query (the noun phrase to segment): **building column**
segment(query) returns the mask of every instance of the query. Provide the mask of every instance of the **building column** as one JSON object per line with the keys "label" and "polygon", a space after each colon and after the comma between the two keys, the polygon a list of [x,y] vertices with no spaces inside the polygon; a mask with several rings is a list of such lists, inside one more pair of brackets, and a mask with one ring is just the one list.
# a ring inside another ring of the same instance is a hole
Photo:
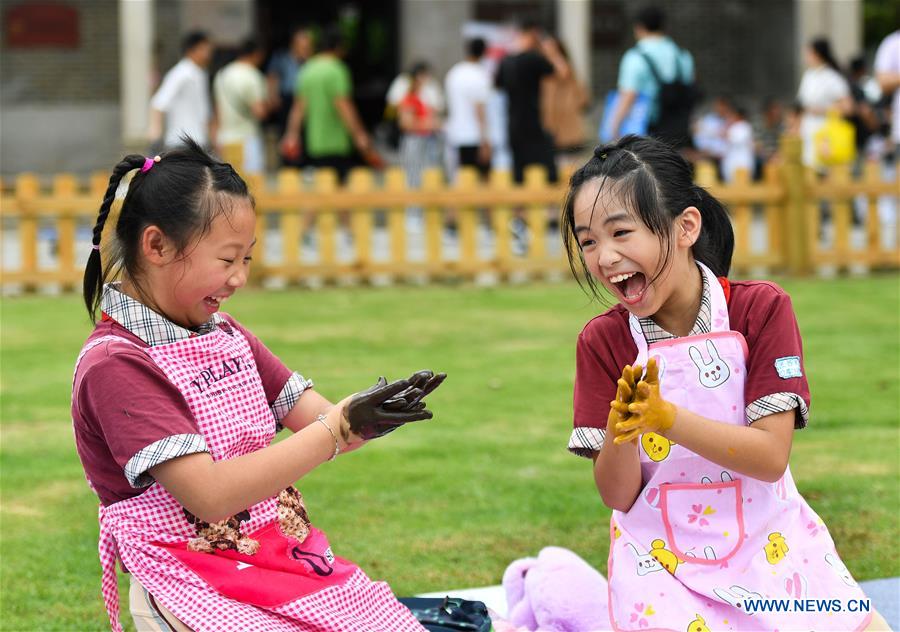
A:
{"label": "building column", "polygon": [[795,0],[795,8],[797,36],[796,66],[798,70],[798,77],[802,76],[804,68],[804,50],[814,37],[823,36],[829,39],[833,53],[839,65],[843,68],[853,56],[863,53],[863,8],[861,0]]}
{"label": "building column", "polygon": [[154,20],[154,0],[119,0],[120,100],[123,146],[128,147],[146,145],[146,136],[149,119],[150,81],[153,60],[152,55]]}
{"label": "building column", "polygon": [[591,19],[590,0],[557,0],[557,29],[559,38],[567,48],[576,77],[585,84],[589,93],[591,89],[591,69],[590,65],[591,55],[590,39]]}

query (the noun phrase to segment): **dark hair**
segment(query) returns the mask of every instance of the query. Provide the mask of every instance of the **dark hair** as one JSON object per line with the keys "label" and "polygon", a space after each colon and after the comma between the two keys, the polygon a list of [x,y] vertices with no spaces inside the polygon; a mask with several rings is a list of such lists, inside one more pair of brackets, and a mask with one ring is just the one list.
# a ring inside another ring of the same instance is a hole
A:
{"label": "dark hair", "polygon": [[[584,183],[594,179],[601,179],[597,200],[609,180],[609,185],[631,211],[635,213],[654,235],[658,237],[665,253],[661,269],[666,266],[671,256],[671,225],[686,207],[693,206],[700,211],[702,222],[701,233],[692,248],[694,258],[708,266],[717,276],[728,276],[734,245],[734,234],[726,209],[704,189],[694,184],[690,166],[677,151],[657,140],[628,134],[618,142],[597,147],[591,159],[571,176],[560,225],[562,237],[572,273],[583,287],[576,259],[585,273],[587,286],[595,297],[600,297],[596,282],[589,272],[575,233],[574,204],[576,196]],[[648,285],[657,279],[648,279]]]}
{"label": "dark hair", "polygon": [[543,31],[543,26],[540,21],[533,18],[524,18],[518,21],[517,26],[518,30],[523,32],[536,31]]}
{"label": "dark hair", "polygon": [[850,60],[848,67],[850,74],[856,74],[861,73],[865,71],[867,67],[866,60],[864,55],[858,55]]}
{"label": "dark hair", "polygon": [[648,6],[639,10],[636,14],[634,19],[634,23],[639,25],[650,32],[659,32],[663,30],[665,22],[665,16],[662,10],[654,6]]}
{"label": "dark hair", "polygon": [[427,61],[423,60],[418,60],[413,63],[410,68],[408,72],[410,77],[414,78],[418,75],[424,73],[431,73],[431,66]]}
{"label": "dark hair", "polygon": [[766,96],[763,102],[763,110],[768,110],[774,106],[779,106],[779,107],[783,105],[780,100],[776,97],[772,96]]}
{"label": "dark hair", "polygon": [[337,25],[328,25],[323,31],[321,37],[321,50],[331,52],[338,50],[342,46],[343,40],[343,36],[341,31]]}
{"label": "dark hair", "polygon": [[296,37],[301,34],[308,34],[311,38],[313,34],[311,27],[307,24],[303,23],[301,24],[296,24],[291,27],[289,33],[289,39],[292,40]]}
{"label": "dark hair", "polygon": [[812,40],[809,45],[816,55],[831,68],[840,73],[841,71],[832,53],[830,43],[828,39],[824,37],[819,37]]}
{"label": "dark hair", "polygon": [[481,38],[473,38],[466,43],[467,56],[479,59],[484,55],[486,48],[485,40]]}
{"label": "dark hair", "polygon": [[[136,283],[140,272],[140,240],[147,226],[157,226],[175,245],[180,254],[194,240],[206,234],[216,216],[230,211],[232,198],[247,198],[253,203],[246,184],[230,165],[213,158],[189,137],[182,136],[183,147],[167,152],[145,172],[137,171],[130,180],[115,227],[115,239],[103,244],[104,260],[102,265],[99,249],[91,250],[84,272],[83,295],[88,312],[94,322],[102,296],[103,285],[123,271]],[[93,246],[100,246],[101,236],[121,181],[130,172],[142,168],[147,158],[131,153],[114,167],[93,230]]]}
{"label": "dark hair", "polygon": [[202,31],[192,31],[187,34],[182,41],[182,52],[184,54],[189,52],[199,45],[210,41],[206,33]]}
{"label": "dark hair", "polygon": [[256,53],[262,51],[262,47],[258,39],[252,38],[247,38],[241,42],[237,50],[237,57],[239,58],[248,56]]}

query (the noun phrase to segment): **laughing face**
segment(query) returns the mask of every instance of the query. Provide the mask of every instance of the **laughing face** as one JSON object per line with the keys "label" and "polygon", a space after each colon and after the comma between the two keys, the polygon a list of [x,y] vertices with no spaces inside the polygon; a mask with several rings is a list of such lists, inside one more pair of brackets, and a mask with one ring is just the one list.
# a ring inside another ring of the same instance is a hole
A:
{"label": "laughing face", "polygon": [[[601,180],[596,178],[583,183],[574,200],[574,222],[576,237],[589,272],[621,303],[632,313],[639,317],[653,316],[663,311],[677,312],[685,304],[695,299],[695,288],[683,280],[690,278],[691,268],[699,281],[690,251],[694,239],[683,239],[680,232],[671,237],[671,251],[667,259],[665,241],[651,231],[634,211],[627,206],[607,183],[597,198]],[[673,225],[673,231],[681,228],[676,221]]]}
{"label": "laughing face", "polygon": [[229,212],[218,214],[212,222],[209,230],[183,253],[169,253],[166,260],[156,267],[148,283],[155,309],[175,323],[190,328],[205,324],[225,301],[247,282],[252,248],[254,244],[255,213],[248,199],[238,198],[231,201]]}

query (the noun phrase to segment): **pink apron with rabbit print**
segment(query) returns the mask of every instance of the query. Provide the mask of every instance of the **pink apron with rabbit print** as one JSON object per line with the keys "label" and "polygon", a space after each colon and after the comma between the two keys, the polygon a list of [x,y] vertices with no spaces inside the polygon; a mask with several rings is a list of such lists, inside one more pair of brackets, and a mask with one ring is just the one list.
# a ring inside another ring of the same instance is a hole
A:
{"label": "pink apron with rabbit print", "polygon": [[[840,560],[824,524],[799,494],[788,468],[777,483],[766,483],[728,470],[655,433],[646,433],[639,438],[643,489],[628,513],[612,512],[609,566],[609,619],[614,630],[674,630],[680,632],[734,630],[854,630],[866,627],[871,615],[857,612],[749,612],[744,600],[766,599],[843,601],[866,598]],[[648,347],[637,318],[630,316],[630,328],[639,352],[635,362],[645,367],[648,357],[656,357],[660,368],[661,393],[665,399],[700,415],[734,425],[745,425],[744,394],[747,346],[742,334],[730,330],[725,294],[711,270],[701,265],[711,296],[712,333],[661,341]]]}
{"label": "pink apron with rabbit print", "polygon": [[[143,587],[192,630],[267,630],[422,630],[420,625],[383,582],[373,582],[354,564],[333,555],[325,534],[311,526],[302,541],[279,531],[277,497],[272,497],[248,508],[249,518],[240,523],[240,535],[260,543],[253,555],[230,550],[207,553],[187,549],[187,542],[199,535],[180,504],[156,482],[140,495],[100,508],[100,555],[102,571],[102,590],[112,629],[121,631],[115,563],[117,557]],[[208,334],[143,349],[116,335],[94,339],[81,352],[78,363],[91,348],[109,340],[133,345],[148,355],[184,395],[214,460],[234,458],[269,446],[277,427],[268,404],[249,344],[236,329],[221,326]]]}

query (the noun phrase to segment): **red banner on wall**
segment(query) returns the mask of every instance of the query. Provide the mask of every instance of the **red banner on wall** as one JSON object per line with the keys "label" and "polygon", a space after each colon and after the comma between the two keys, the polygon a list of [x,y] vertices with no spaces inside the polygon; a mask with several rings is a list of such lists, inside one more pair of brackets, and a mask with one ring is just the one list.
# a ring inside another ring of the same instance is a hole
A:
{"label": "red banner on wall", "polygon": [[6,9],[4,17],[6,48],[77,48],[80,42],[79,13],[77,9],[70,6],[48,2],[26,2]]}

